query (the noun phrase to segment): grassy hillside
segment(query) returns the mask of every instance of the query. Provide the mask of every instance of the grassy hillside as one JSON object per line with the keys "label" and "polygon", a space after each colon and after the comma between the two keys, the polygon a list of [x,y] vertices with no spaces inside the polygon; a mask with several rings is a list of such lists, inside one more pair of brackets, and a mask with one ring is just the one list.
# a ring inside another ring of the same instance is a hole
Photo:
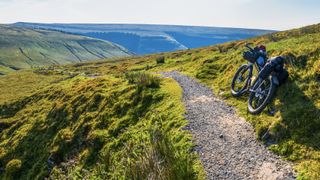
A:
{"label": "grassy hillside", "polygon": [[[143,73],[176,70],[194,77],[211,87],[215,93],[232,105],[236,106],[240,115],[246,118],[255,128],[258,138],[265,142],[271,150],[294,163],[300,179],[320,179],[320,173],[320,50],[320,24],[297,29],[254,38],[244,41],[239,41],[198,49],[121,59],[116,61],[99,61],[62,66],[55,66],[11,74],[0,78],[1,83],[9,86],[1,86],[0,101],[0,122],[1,132],[0,157],[1,177],[14,178],[22,177],[29,178],[49,176],[57,178],[70,177],[86,177],[115,179],[120,178],[132,178],[137,176],[152,177],[163,174],[164,178],[185,179],[202,179],[204,175],[198,160],[190,151],[192,147],[190,136],[182,127],[187,123],[182,116],[184,110],[180,100],[182,91],[173,80],[167,79],[161,80]],[[265,44],[268,48],[270,56],[284,55],[293,61],[288,67],[290,75],[288,82],[278,89],[277,96],[274,103],[276,113],[273,117],[264,112],[256,117],[247,113],[247,97],[237,98],[232,97],[230,91],[231,78],[238,67],[246,61],[241,58],[245,42],[251,42],[255,44]],[[26,76],[31,77],[32,86],[20,79]],[[19,92],[19,87],[23,87]]]}
{"label": "grassy hillside", "polygon": [[276,110],[275,116],[270,116],[265,112],[258,116],[254,116],[247,113],[247,97],[237,99],[231,96],[230,89],[231,80],[236,70],[241,64],[246,63],[241,57],[245,41],[239,41],[206,48],[183,52],[178,52],[165,55],[166,63],[155,68],[156,71],[162,70],[175,69],[179,70],[198,79],[211,87],[215,93],[219,95],[232,105],[236,106],[240,115],[244,117],[255,127],[258,138],[266,142],[271,150],[288,160],[293,161],[301,179],[320,179],[320,85],[320,24],[307,27],[260,37],[247,40],[246,42],[251,42],[255,44],[265,43],[271,56],[284,55],[293,62],[287,66],[290,74],[289,82],[278,89],[277,97],[274,103]]}
{"label": "grassy hillside", "polygon": [[2,95],[0,103],[0,165],[1,169],[0,178],[13,179],[42,179],[46,177],[57,179],[90,177],[96,179],[122,179],[142,177],[147,178],[161,177],[167,179],[198,179],[205,176],[195,154],[189,152],[192,147],[189,132],[180,129],[188,123],[183,117],[184,109],[180,101],[181,95],[181,90],[177,83],[170,79],[161,79],[144,73],[128,73],[124,75],[118,74],[97,76],[81,74],[77,75],[63,74],[53,71],[48,74],[41,71],[32,72],[27,70],[23,76],[32,76],[35,80],[32,86],[34,92],[30,94],[30,89],[9,89],[14,81],[18,87],[29,86],[29,82],[18,82],[21,73],[14,73],[0,78],[0,83],[9,84],[8,90],[19,93],[17,97],[10,97],[9,93]]}
{"label": "grassy hillside", "polygon": [[155,25],[141,24],[53,24],[31,23],[25,23],[22,22],[14,24],[15,26],[61,30],[67,32],[75,33],[94,38],[101,39],[116,43],[139,55],[149,54],[163,52],[168,52],[191,48],[195,48],[237,40],[256,36],[272,32],[274,32],[269,30],[246,29],[236,28],[208,27],[194,26]]}
{"label": "grassy hillside", "polygon": [[131,55],[128,51],[121,47],[106,41],[99,40],[75,35],[68,34],[56,31],[42,30],[8,26],[6,25],[0,25],[0,74],[5,74],[12,71],[24,68],[53,65],[54,64],[63,64],[87,61],[90,60],[126,56]]}

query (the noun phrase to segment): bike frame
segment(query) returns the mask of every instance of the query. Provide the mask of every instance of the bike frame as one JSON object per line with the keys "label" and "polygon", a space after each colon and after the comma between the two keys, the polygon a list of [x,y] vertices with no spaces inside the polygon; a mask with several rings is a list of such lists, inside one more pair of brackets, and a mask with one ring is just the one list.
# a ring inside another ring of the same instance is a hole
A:
{"label": "bike frame", "polygon": [[246,90],[247,91],[250,89],[251,85],[252,78],[253,74],[254,66],[258,71],[259,73],[261,70],[261,68],[256,64],[258,63],[253,63],[249,62],[248,64],[249,74],[249,78]]}
{"label": "bike frame", "polygon": [[[253,91],[253,90],[249,88],[251,88],[251,84],[253,73],[254,66],[257,69],[258,73],[263,69],[261,68],[260,67],[257,63],[257,62],[254,63],[250,62],[248,63],[249,73],[249,79],[247,85],[246,84],[247,88],[243,91]],[[279,81],[277,77],[276,77],[273,72],[271,75],[272,77],[272,83],[277,84],[275,85],[279,85]],[[253,51],[253,48],[250,47],[249,44],[244,45],[251,51]]]}
{"label": "bike frame", "polygon": [[[253,92],[255,93],[256,91],[252,89],[251,88],[251,82],[252,72],[251,72],[253,69],[253,65],[251,65],[249,66],[250,70],[250,72],[249,70],[250,78],[248,82],[249,87],[248,85],[247,89],[249,92]],[[271,76],[271,83],[275,84],[277,86],[279,85],[279,81],[277,77],[274,73],[275,72],[272,72],[269,77]],[[263,79],[259,78],[260,81]]]}

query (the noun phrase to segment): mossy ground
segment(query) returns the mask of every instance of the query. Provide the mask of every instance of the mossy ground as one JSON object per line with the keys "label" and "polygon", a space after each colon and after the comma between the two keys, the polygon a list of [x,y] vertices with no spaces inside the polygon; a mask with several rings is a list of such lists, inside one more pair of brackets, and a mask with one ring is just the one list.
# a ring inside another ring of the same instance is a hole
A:
{"label": "mossy ground", "polygon": [[[34,74],[37,78],[44,77],[40,82],[48,82],[41,84],[37,81],[15,98],[9,93],[26,83],[13,80],[10,88],[1,90],[6,95],[0,95],[1,105],[7,109],[0,112],[1,131],[0,158],[2,168],[12,159],[21,159],[21,173],[28,174],[24,177],[41,177],[49,175],[59,178],[67,176],[81,178],[85,176],[100,178],[122,178],[162,174],[168,178],[184,178],[188,177],[203,178],[204,174],[200,164],[189,151],[192,146],[189,134],[181,129],[187,122],[182,116],[184,110],[180,100],[182,91],[173,80],[165,79],[161,81],[160,87],[148,86],[139,87],[138,82],[149,83],[152,81],[132,81],[131,85],[123,74],[130,72],[155,72],[175,70],[196,78],[211,87],[216,94],[238,109],[238,113],[254,126],[258,138],[272,144],[269,148],[287,160],[293,161],[301,179],[320,179],[320,172],[320,55],[320,24],[303,28],[254,38],[244,41],[238,41],[210,47],[137,57],[53,67],[23,72]],[[230,89],[231,80],[237,68],[246,61],[241,58],[245,41],[266,45],[270,56],[285,55],[292,61],[288,67],[290,75],[288,82],[278,89],[276,98],[273,104],[277,113],[272,117],[265,111],[256,117],[247,113],[247,97],[235,98],[231,96]],[[2,77],[0,81],[8,83],[7,79],[19,76],[19,72]],[[54,162],[53,170],[48,175],[48,158]],[[155,62],[160,57],[164,57],[164,63]],[[266,139],[261,138],[267,131],[270,136]],[[161,159],[159,166],[153,163]],[[48,80],[56,76],[56,80]],[[9,177],[3,173],[1,177]]]}
{"label": "mossy ground", "polygon": [[[134,81],[128,81],[124,75],[104,75],[97,77],[89,77],[85,75],[79,75],[72,78],[48,84],[44,87],[32,93],[25,91],[26,95],[1,105],[0,117],[1,121],[0,163],[1,167],[9,166],[13,159],[21,162],[19,170],[6,170],[1,174],[1,178],[41,179],[48,176],[59,179],[64,178],[83,178],[112,179],[143,178],[152,177],[162,179],[203,179],[205,175],[197,156],[191,152],[192,145],[189,133],[181,129],[188,122],[183,118],[184,108],[180,101],[181,97],[181,90],[177,83],[170,79],[161,79],[144,73],[134,74]],[[43,80],[41,75],[36,75],[32,72],[25,72],[25,75],[37,77],[38,82],[51,81],[52,75],[47,75],[49,79]],[[5,77],[14,79],[17,74],[13,74]],[[32,87],[36,89],[37,83]]]}

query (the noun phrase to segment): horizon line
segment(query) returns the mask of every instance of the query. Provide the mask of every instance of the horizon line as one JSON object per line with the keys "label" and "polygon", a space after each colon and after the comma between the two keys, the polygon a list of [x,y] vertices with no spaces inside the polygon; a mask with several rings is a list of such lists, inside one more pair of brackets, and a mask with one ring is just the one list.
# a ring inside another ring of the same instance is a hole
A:
{"label": "horizon line", "polygon": [[139,25],[164,26],[171,26],[190,27],[197,27],[216,28],[220,28],[239,29],[257,30],[264,31],[273,31],[277,32],[278,31],[282,31],[299,28],[305,26],[296,27],[283,30],[275,29],[268,29],[249,27],[239,27],[227,26],[199,25],[176,24],[152,23],[115,23],[95,22],[41,22],[21,21],[16,21],[18,22],[8,23],[0,23],[0,24],[7,25],[11,25],[19,23],[41,24],[47,24],[45,25],[56,24],[62,24],[66,25],[67,24],[74,25],[78,24],[79,25]]}

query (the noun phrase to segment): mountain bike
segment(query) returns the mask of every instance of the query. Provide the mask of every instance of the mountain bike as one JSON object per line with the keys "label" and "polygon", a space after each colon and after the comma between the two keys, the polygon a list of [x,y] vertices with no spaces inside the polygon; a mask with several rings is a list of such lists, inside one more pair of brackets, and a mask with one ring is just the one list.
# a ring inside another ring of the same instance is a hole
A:
{"label": "mountain bike", "polygon": [[[242,95],[248,91],[252,80],[254,67],[255,67],[258,72],[260,72],[263,67],[264,63],[263,64],[259,64],[257,63],[257,59],[259,55],[257,51],[258,50],[253,49],[249,44],[245,44],[245,46],[248,50],[243,53],[243,57],[249,62],[248,64],[244,64],[238,68],[232,80],[231,88],[231,92],[233,96],[238,97]],[[266,56],[265,59],[267,59]]]}
{"label": "mountain bike", "polygon": [[[265,62],[260,65],[257,61],[260,55],[258,51],[252,48],[248,44],[244,45],[250,50],[249,51],[245,51],[243,55],[244,59],[248,60],[249,64],[245,64],[239,67],[234,76],[232,80],[231,88],[231,92],[233,96],[238,97],[242,95],[247,92],[249,92],[248,105],[248,111],[252,114],[258,114],[262,112],[271,101],[275,94],[276,90],[279,85],[284,83],[288,77],[288,72],[283,68],[284,62],[284,58],[280,56],[267,60],[267,57],[265,57]],[[254,80],[253,78],[253,70],[254,66],[259,74]]]}

